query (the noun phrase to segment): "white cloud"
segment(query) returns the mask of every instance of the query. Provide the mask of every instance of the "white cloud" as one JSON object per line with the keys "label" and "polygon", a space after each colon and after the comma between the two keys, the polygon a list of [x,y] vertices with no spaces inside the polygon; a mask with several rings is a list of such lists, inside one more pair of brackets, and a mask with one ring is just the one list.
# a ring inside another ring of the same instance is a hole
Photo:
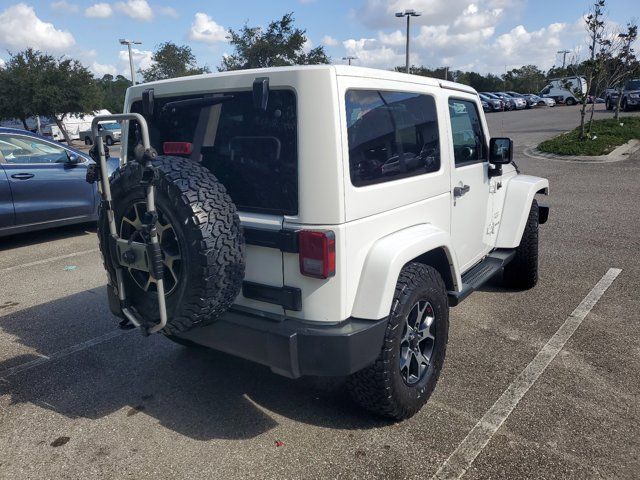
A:
{"label": "white cloud", "polygon": [[323,45],[328,46],[335,46],[339,44],[338,40],[328,35],[326,35],[322,38],[321,42]]}
{"label": "white cloud", "polygon": [[85,9],[85,16],[92,18],[107,18],[112,16],[113,10],[110,4],[106,3],[97,3]]}
{"label": "white cloud", "polygon": [[[134,63],[134,67],[136,71],[140,69],[148,69],[153,63],[152,57],[153,53],[152,51],[140,50],[132,48],[132,55]],[[118,55],[119,57],[119,73],[120,73],[128,77],[130,76],[129,59],[128,50],[121,50]]]}
{"label": "white cloud", "polygon": [[584,23],[581,19],[571,24],[551,23],[545,27],[530,31],[525,26],[507,23],[519,18],[527,0],[363,0],[360,7],[352,11],[352,18],[377,32],[367,38],[351,39],[343,42],[348,55],[359,56],[359,64],[388,69],[404,64],[405,35],[405,23],[394,16],[395,12],[411,8],[421,12],[423,16],[411,18],[411,64],[431,67],[448,66],[452,69],[473,70],[483,72],[503,73],[506,66],[510,69],[529,64],[536,64],[545,69],[550,68],[557,60],[555,51],[584,43]]}
{"label": "white cloud", "polygon": [[113,75],[117,75],[117,70],[118,70],[116,66],[111,64],[101,64],[95,61],[89,66],[89,68],[96,78],[100,78],[108,74]]}
{"label": "white cloud", "polygon": [[125,2],[119,2],[115,4],[115,9],[136,20],[149,21],[153,18],[154,14],[147,0],[128,0]]}
{"label": "white cloud", "polygon": [[380,41],[384,44],[390,46],[396,46],[394,47],[406,45],[406,34],[398,30],[390,34],[386,34],[380,31],[378,35]]}
{"label": "white cloud", "polygon": [[189,37],[191,40],[205,43],[211,43],[226,41],[227,32],[225,28],[218,24],[208,15],[204,13],[198,12],[195,16],[189,32]]}
{"label": "white cloud", "polygon": [[177,18],[179,15],[177,11],[172,7],[168,6],[164,6],[162,7],[158,7],[158,11],[160,15],[169,16],[167,17]]}
{"label": "white cloud", "polygon": [[[350,39],[343,42],[347,56],[357,57],[359,65],[385,69],[390,69],[395,67],[404,63],[404,54],[395,49],[385,45],[377,39],[371,38],[363,38],[361,39]],[[417,58],[413,55],[414,64]]]}
{"label": "white cloud", "polygon": [[56,10],[62,11],[68,13],[75,13],[79,12],[80,8],[78,5],[69,2],[65,0],[56,1],[51,3],[51,9]]}
{"label": "white cloud", "polygon": [[31,47],[45,51],[64,51],[76,43],[72,34],[67,31],[56,29],[53,24],[40,20],[32,7],[22,3],[8,7],[0,15],[0,47],[13,50]]}

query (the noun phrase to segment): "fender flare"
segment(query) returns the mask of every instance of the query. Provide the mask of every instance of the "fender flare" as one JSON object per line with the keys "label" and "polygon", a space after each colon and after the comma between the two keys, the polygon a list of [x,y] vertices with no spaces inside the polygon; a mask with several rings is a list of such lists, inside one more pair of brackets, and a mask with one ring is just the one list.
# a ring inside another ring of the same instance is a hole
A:
{"label": "fender flare", "polygon": [[498,248],[516,248],[520,243],[530,211],[530,207],[537,193],[542,193],[548,196],[549,184],[548,180],[544,178],[526,175],[517,175],[509,180],[507,185],[500,225],[495,247]]}
{"label": "fender flare", "polygon": [[365,261],[352,311],[352,316],[357,318],[372,319],[382,319],[389,315],[397,281],[401,270],[407,263],[426,253],[438,249],[443,249],[447,257],[455,290],[459,289],[461,282],[460,274],[451,241],[449,233],[431,224],[420,224],[391,234],[376,241],[370,250]]}

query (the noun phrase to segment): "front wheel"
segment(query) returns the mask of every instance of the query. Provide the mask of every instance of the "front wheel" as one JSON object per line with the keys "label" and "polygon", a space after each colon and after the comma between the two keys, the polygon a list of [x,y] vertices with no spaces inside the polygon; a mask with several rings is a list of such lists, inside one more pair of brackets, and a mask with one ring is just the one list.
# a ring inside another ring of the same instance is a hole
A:
{"label": "front wheel", "polygon": [[606,110],[613,110],[613,105],[610,99],[608,97],[605,102],[605,103]]}
{"label": "front wheel", "polygon": [[521,289],[529,289],[534,287],[538,281],[538,251],[539,241],[538,237],[539,229],[539,213],[537,201],[535,199],[532,204],[520,244],[516,249],[516,253],[515,258],[504,268],[504,281],[507,287]]}
{"label": "front wheel", "polygon": [[106,138],[106,144],[107,146],[111,146],[115,143],[114,142],[112,138],[113,137],[108,136]]}
{"label": "front wheel", "polygon": [[86,146],[92,145],[93,142],[92,141],[90,137],[85,137],[84,141],[85,145],[88,145]]}
{"label": "front wheel", "polygon": [[445,359],[449,325],[449,309],[446,289],[441,276],[433,267],[417,263],[409,263],[402,269],[397,283],[387,328],[381,351],[375,362],[370,366],[352,375],[347,383],[350,394],[357,403],[373,413],[398,420],[409,418],[419,411],[433,392]]}
{"label": "front wheel", "polygon": [[628,104],[626,99],[623,99],[621,105],[621,110],[625,112],[629,111],[628,110]]}
{"label": "front wheel", "polygon": [[565,100],[565,104],[568,106],[572,106],[576,104],[576,100],[572,97],[570,97]]}

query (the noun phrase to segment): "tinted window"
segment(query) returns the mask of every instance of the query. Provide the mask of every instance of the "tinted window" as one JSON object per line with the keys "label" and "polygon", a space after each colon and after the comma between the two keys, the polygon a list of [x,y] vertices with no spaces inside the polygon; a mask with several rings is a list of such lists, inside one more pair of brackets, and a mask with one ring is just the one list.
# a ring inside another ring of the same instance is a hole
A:
{"label": "tinted window", "polygon": [[[234,98],[215,107],[183,109],[171,114],[160,113],[167,102],[186,99],[195,97],[179,97],[156,99],[156,116],[150,124],[151,145],[161,154],[163,142],[190,142],[196,147],[200,144],[201,161],[222,183],[240,210],[295,215],[298,207],[297,168],[297,118],[295,94],[291,91],[271,89],[266,112],[255,108],[251,91],[230,93]],[[128,144],[129,158],[133,158],[133,148],[137,142],[136,126],[131,122]],[[142,104],[135,102],[130,110],[140,113]],[[201,132],[202,137],[199,141],[197,132]]]}
{"label": "tinted window", "polygon": [[61,163],[67,161],[68,157],[64,149],[55,145],[27,136],[0,135],[0,151],[6,163],[25,164]]}
{"label": "tinted window", "polygon": [[486,148],[479,115],[475,102],[465,100],[449,99],[449,109],[451,122],[455,161],[456,165],[471,162],[484,160]]}
{"label": "tinted window", "polygon": [[440,151],[438,125],[434,99],[429,96],[411,93],[365,90],[353,90],[346,93],[346,105],[351,182],[355,186],[364,186],[437,171],[440,166]]}

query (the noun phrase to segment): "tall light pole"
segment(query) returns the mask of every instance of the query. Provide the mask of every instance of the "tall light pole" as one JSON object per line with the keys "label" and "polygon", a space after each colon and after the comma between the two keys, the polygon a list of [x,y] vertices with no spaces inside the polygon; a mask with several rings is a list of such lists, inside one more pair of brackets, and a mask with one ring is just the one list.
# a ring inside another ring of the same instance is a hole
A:
{"label": "tall light pole", "polygon": [[351,65],[352,60],[357,60],[358,58],[359,57],[351,56],[345,56],[347,57],[342,57],[342,60],[344,60],[348,61],[348,65]]}
{"label": "tall light pole", "polygon": [[132,53],[132,45],[140,45],[143,43],[139,41],[134,41],[126,39],[119,39],[119,44],[128,46],[128,51],[130,67],[131,75],[132,85],[136,85],[135,74]]}
{"label": "tall light pole", "polygon": [[406,73],[409,73],[410,63],[410,18],[413,17],[421,16],[421,13],[417,12],[413,9],[409,9],[402,12],[397,12],[394,16],[401,18],[406,16],[406,24],[407,22],[406,31]]}
{"label": "tall light pole", "polygon": [[562,67],[564,70],[566,63],[566,55],[571,52],[568,50],[560,50],[562,51],[557,51],[557,54],[562,54],[563,56],[563,62]]}

